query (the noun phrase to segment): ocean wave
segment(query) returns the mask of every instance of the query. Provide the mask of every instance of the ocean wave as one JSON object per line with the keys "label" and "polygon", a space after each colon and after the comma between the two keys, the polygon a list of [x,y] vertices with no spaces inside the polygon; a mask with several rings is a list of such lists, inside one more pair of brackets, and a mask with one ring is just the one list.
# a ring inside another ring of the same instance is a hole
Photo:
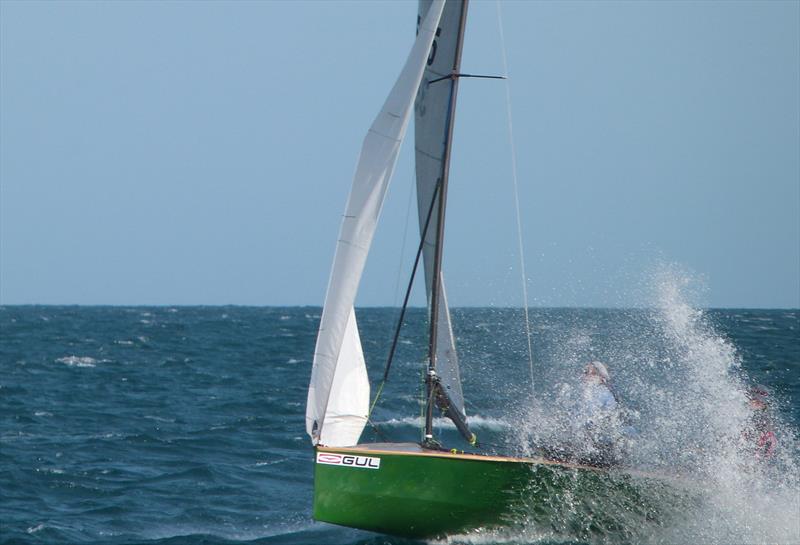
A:
{"label": "ocean wave", "polygon": [[[98,362],[95,358],[84,356],[83,357],[79,356],[70,355],[54,360],[57,362],[65,364],[71,367],[95,367]],[[109,361],[107,360],[99,360],[102,361]]]}
{"label": "ocean wave", "polygon": [[65,470],[58,468],[37,468],[34,470],[38,473],[48,473],[53,474],[60,475],[65,473]]}
{"label": "ocean wave", "polygon": [[39,525],[28,527],[26,531],[29,534],[34,534],[40,531],[46,527],[44,523],[37,524]]}
{"label": "ocean wave", "polygon": [[255,463],[255,466],[266,466],[279,464],[288,461],[288,458],[281,458],[281,459],[265,461],[260,461]]}
{"label": "ocean wave", "polygon": [[[143,309],[9,307],[1,320],[8,325],[12,312],[22,325],[4,328],[0,341],[5,366],[0,391],[7,417],[0,432],[0,465],[7,465],[0,488],[10,491],[0,502],[0,543],[197,545],[255,540],[261,544],[299,545],[308,543],[371,544],[402,541],[310,521],[313,478],[309,441],[303,431],[310,362],[319,317],[316,309],[260,309],[180,308],[177,315],[151,309],[152,317],[139,316]],[[562,421],[529,409],[527,399],[549,415],[560,410],[561,383],[576,385],[586,357],[607,360],[623,402],[634,409],[640,437],[630,454],[655,470],[687,467],[706,486],[699,505],[693,504],[673,519],[641,524],[615,503],[598,498],[597,535],[560,526],[553,531],[522,515],[509,532],[481,530],[428,542],[432,545],[590,544],[631,543],[646,545],[681,543],[799,543],[796,433],[800,417],[798,322],[775,311],[740,311],[742,315],[774,318],[744,324],[729,311],[706,311],[706,319],[691,312],[676,300],[640,314],[597,311],[550,310],[540,313],[551,327],[535,328],[537,395],[529,394],[524,334],[517,312],[509,312],[506,327],[495,327],[496,311],[468,309],[456,324],[470,424],[478,436],[508,447],[509,454],[527,454],[528,439]],[[730,397],[745,401],[739,382],[763,383],[771,389],[779,444],[774,467],[758,467],[728,450],[738,437]],[[422,425],[419,412],[421,355],[405,349],[373,415],[392,439],[415,440]],[[373,339],[381,331],[393,331],[396,313],[381,309],[363,309],[364,348],[366,361],[381,363],[388,343]],[[435,418],[443,439],[461,444],[449,419]],[[222,311],[242,320],[248,327],[217,328]],[[412,345],[425,345],[427,330],[421,327],[404,333]],[[487,324],[493,336],[471,327],[475,323]],[[532,491],[530,509],[542,508]],[[139,325],[140,317],[155,321],[152,326]],[[409,310],[424,321],[424,309]],[[53,318],[47,323],[38,320],[41,313]],[[781,331],[758,330],[771,325]],[[382,369],[371,368],[373,379]]]}
{"label": "ocean wave", "polygon": [[[477,429],[487,429],[493,431],[501,431],[511,429],[513,426],[508,422],[502,419],[477,415],[468,415],[467,420],[469,427]],[[407,426],[414,427],[420,427],[425,423],[421,417],[405,417],[376,423],[378,425],[393,427],[403,427]],[[434,419],[434,426],[446,429],[455,429],[455,425],[450,419],[442,417],[438,417]]]}
{"label": "ocean wave", "polygon": [[[222,525],[204,524],[192,524],[164,525],[148,529],[143,535],[148,539],[162,540],[178,538],[196,538],[198,543],[211,543],[221,540],[230,541],[252,541],[305,533],[324,526],[320,523],[303,520],[295,522],[286,522],[269,526],[259,526],[251,528],[239,528]],[[317,538],[310,541],[318,542]]]}
{"label": "ocean wave", "polygon": [[173,418],[167,418],[151,415],[145,415],[144,418],[146,419],[167,423],[174,423],[176,420]]}

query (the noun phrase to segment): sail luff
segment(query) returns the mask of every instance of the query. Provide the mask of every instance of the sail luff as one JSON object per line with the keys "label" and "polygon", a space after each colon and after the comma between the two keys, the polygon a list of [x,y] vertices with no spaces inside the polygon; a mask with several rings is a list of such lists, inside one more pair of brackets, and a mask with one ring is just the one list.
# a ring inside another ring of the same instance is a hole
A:
{"label": "sail luff", "polygon": [[435,0],[420,27],[414,45],[400,74],[382,108],[372,124],[364,140],[340,230],[316,343],[306,413],[306,429],[314,444],[325,444],[329,446],[346,446],[356,444],[366,422],[369,402],[369,386],[353,307],[357,290],[388,186],[407,127],[413,102],[421,80],[445,1]]}
{"label": "sail luff", "polygon": [[[430,75],[439,77],[425,77],[418,97],[417,122],[426,116],[425,98],[431,81],[436,85],[449,85],[449,96],[447,100],[440,163],[436,182],[439,186],[438,203],[432,251],[426,252],[426,281],[429,295],[430,325],[428,371],[426,375],[427,406],[425,416],[425,439],[432,439],[433,404],[437,403],[452,418],[457,421],[457,426],[467,440],[474,441],[474,435],[467,429],[455,347],[443,283],[442,260],[449,165],[454,126],[459,72],[468,3],[464,0],[460,4],[450,0],[443,16],[443,26],[457,22],[457,27],[451,65],[445,65],[450,77],[435,71],[436,43],[431,57],[428,61]],[[417,145],[419,206],[421,210],[425,180],[421,174],[425,169],[420,167],[420,161],[437,161],[438,150],[423,150]],[[438,358],[442,355],[447,367],[443,382],[437,372]],[[442,28],[442,40],[451,36],[452,28]],[[451,6],[460,8],[457,13],[447,10]],[[416,130],[418,138],[423,132],[419,125]],[[434,124],[430,123],[426,127],[435,129]],[[443,56],[451,52],[445,50]]]}

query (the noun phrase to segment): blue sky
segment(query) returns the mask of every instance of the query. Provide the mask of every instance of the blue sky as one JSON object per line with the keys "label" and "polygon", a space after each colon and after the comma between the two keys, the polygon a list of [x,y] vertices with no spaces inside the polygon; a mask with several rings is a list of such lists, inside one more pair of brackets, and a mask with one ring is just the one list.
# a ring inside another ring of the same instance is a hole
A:
{"label": "blue sky", "polygon": [[[321,305],[338,228],[363,135],[391,86],[415,35],[415,2],[4,2],[0,3],[0,299],[1,303]],[[509,2],[503,4],[530,300],[533,305],[610,306],[647,304],[642,292],[659,266],[677,264],[705,287],[702,304],[732,307],[799,307],[800,295],[800,2]],[[521,301],[503,82],[465,79],[459,99],[449,201],[445,268],[452,305],[518,305]],[[417,233],[412,209],[403,246],[413,170],[411,144],[402,153],[359,296],[359,305],[393,305],[398,299],[398,279],[407,276]],[[495,2],[471,4],[462,69],[472,73],[503,73]]]}

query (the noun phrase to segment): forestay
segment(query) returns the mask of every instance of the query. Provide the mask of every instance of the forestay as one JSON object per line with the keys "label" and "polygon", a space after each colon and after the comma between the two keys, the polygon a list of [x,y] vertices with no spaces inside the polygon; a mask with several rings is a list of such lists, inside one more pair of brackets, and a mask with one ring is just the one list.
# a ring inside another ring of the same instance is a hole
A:
{"label": "forestay", "polygon": [[[415,102],[415,151],[417,195],[420,230],[425,238],[423,253],[426,287],[429,304],[431,304],[437,229],[439,221],[438,206],[434,206],[429,227],[425,232],[426,219],[439,182],[445,175],[445,158],[449,126],[452,109],[455,81],[448,76],[458,72],[460,60],[458,52],[461,20],[465,14],[461,0],[447,0]],[[436,372],[450,402],[450,407],[459,413],[462,420],[466,419],[457,355],[443,278],[440,274],[438,291],[439,307],[436,332]],[[424,20],[432,5],[430,0],[419,0],[418,20]]]}
{"label": "forestay", "polygon": [[417,37],[405,64],[380,112],[372,124],[364,140],[340,230],[317,338],[307,402],[306,429],[314,444],[333,446],[349,446],[357,443],[367,419],[370,389],[353,306],[363,270],[386,192],[409,120],[411,107],[418,89],[440,19],[444,0],[435,0],[419,26]]}

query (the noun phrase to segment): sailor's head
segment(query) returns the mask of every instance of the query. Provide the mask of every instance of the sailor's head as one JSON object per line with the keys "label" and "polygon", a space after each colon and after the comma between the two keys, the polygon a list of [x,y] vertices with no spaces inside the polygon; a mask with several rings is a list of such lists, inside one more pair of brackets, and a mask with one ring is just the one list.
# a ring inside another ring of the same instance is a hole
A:
{"label": "sailor's head", "polygon": [[750,408],[756,410],[765,410],[769,403],[768,396],[769,398],[769,391],[765,386],[758,384],[748,389],[747,395]]}
{"label": "sailor's head", "polygon": [[584,381],[589,382],[607,384],[610,382],[610,375],[605,365],[598,361],[592,361],[585,366],[583,374]]}

